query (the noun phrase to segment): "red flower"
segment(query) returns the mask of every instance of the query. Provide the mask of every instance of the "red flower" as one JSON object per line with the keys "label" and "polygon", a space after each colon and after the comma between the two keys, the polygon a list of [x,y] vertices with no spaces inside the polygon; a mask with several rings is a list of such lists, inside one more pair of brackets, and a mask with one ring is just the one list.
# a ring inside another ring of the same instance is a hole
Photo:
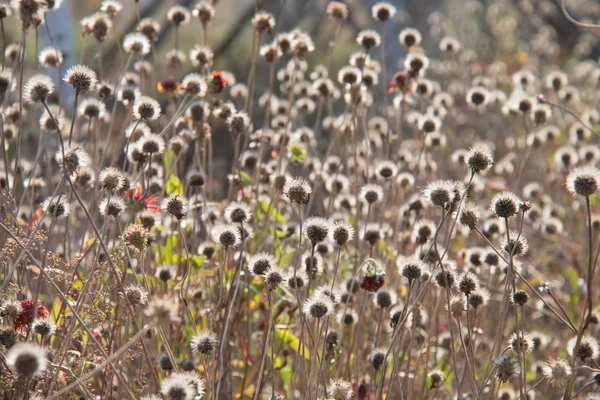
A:
{"label": "red flower", "polygon": [[165,80],[157,83],[157,89],[159,93],[166,93],[172,95],[176,95],[179,89],[183,87],[181,83],[177,82],[174,78],[169,78]]}
{"label": "red flower", "polygon": [[223,76],[223,72],[221,71],[213,71],[211,77],[208,81],[208,88],[210,93],[219,93],[226,87],[228,80]]}
{"label": "red flower", "polygon": [[[143,188],[139,185],[135,188],[127,190],[127,196],[135,202],[139,202],[143,197]],[[160,205],[153,204],[159,197],[155,194],[143,200],[143,204],[146,209],[156,211],[160,211]]]}
{"label": "red flower", "polygon": [[[20,331],[22,327],[29,325],[33,321],[34,317],[33,309],[34,309],[35,300],[23,300],[21,304],[22,311],[18,315],[14,322],[14,327],[16,331]],[[37,308],[37,318],[48,318],[50,314],[49,310],[38,301]]]}
{"label": "red flower", "polygon": [[372,275],[366,275],[363,279],[360,285],[361,289],[371,292],[377,292],[385,283],[384,275],[374,274]]}
{"label": "red flower", "polygon": [[391,94],[397,91],[401,93],[405,92],[408,96],[412,94],[410,90],[408,90],[409,82],[409,75],[405,72],[400,71],[394,74],[390,82],[390,88],[388,93]]}

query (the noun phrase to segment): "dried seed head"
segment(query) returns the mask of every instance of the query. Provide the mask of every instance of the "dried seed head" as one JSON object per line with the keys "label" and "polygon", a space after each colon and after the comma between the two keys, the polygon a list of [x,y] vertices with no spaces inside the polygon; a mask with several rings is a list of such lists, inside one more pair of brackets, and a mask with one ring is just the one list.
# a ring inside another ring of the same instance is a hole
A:
{"label": "dried seed head", "polygon": [[377,348],[372,351],[368,357],[370,365],[376,370],[379,370],[383,365],[385,361],[386,350],[381,348]]}
{"label": "dried seed head", "polygon": [[384,22],[393,18],[396,13],[396,8],[388,2],[381,2],[376,4],[372,8],[372,17],[380,22]]}
{"label": "dried seed head", "polygon": [[566,182],[567,189],[570,193],[588,197],[597,192],[600,187],[600,172],[597,167],[589,166],[574,169],[567,177]]}
{"label": "dried seed head", "polygon": [[190,13],[186,8],[177,5],[172,7],[168,10],[167,15],[168,20],[177,26],[188,23],[190,19]]}
{"label": "dried seed head", "polygon": [[343,222],[335,222],[331,230],[331,240],[337,244],[338,246],[342,246],[349,242],[353,239],[354,232],[354,228],[350,225]]}
{"label": "dried seed head", "polygon": [[141,252],[145,250],[148,244],[149,234],[149,230],[145,226],[137,224],[130,224],[125,230],[123,234],[123,240],[129,247]]}
{"label": "dried seed head", "polygon": [[555,360],[549,360],[543,368],[543,373],[546,378],[552,386],[556,386],[561,387],[565,385],[569,380],[572,374],[572,370],[568,362],[561,359]]}
{"label": "dried seed head", "polygon": [[264,276],[267,271],[277,265],[277,261],[275,257],[268,253],[259,253],[250,257],[248,261],[248,267],[255,275]]}
{"label": "dried seed head", "polygon": [[236,202],[232,202],[225,210],[225,218],[232,223],[241,223],[248,222],[251,216],[250,209],[246,203]]}
{"label": "dried seed head", "polygon": [[147,36],[142,33],[136,33],[130,33],[125,36],[123,42],[123,48],[127,53],[134,54],[138,56],[143,56],[148,54],[151,49],[151,45],[150,41]]}
{"label": "dried seed head", "polygon": [[516,353],[526,353],[528,354],[532,352],[534,347],[534,343],[529,334],[525,334],[521,333],[514,333],[510,336],[508,344],[510,349]]}
{"label": "dried seed head", "polygon": [[35,318],[32,324],[32,331],[37,334],[44,338],[50,336],[54,334],[56,330],[56,324],[49,318]]}
{"label": "dried seed head", "polygon": [[165,400],[193,400],[196,396],[196,390],[188,379],[182,374],[178,374],[176,375],[172,375],[164,379],[162,383],[161,389],[161,393]]}
{"label": "dried seed head", "polygon": [[146,96],[142,96],[135,100],[133,107],[133,112],[134,118],[146,120],[153,121],[159,118],[161,114],[161,108],[159,103],[154,99],[150,97]]}
{"label": "dried seed head", "polygon": [[415,46],[419,46],[421,42],[421,35],[419,31],[415,29],[411,28],[404,28],[399,35],[399,41],[404,45],[409,48]]}
{"label": "dried seed head", "polygon": [[430,381],[430,389],[432,389],[436,390],[441,388],[446,378],[446,375],[440,370],[433,370],[427,375]]}
{"label": "dried seed head", "polygon": [[296,178],[292,179],[286,179],[283,189],[283,193],[287,196],[292,203],[302,204],[306,204],[309,202],[311,193],[312,191],[310,186],[304,179],[300,178]]}
{"label": "dried seed head", "polygon": [[72,86],[78,92],[85,92],[93,90],[97,82],[96,74],[93,70],[88,67],[84,65],[79,64],[70,68],[66,73],[64,77],[64,82]]}
{"label": "dried seed head", "polygon": [[108,192],[112,192],[113,191],[117,192],[121,190],[124,186],[125,180],[124,176],[122,172],[116,168],[112,167],[107,167],[100,171],[98,175],[98,180],[102,189]]}
{"label": "dried seed head", "polygon": [[146,304],[148,299],[147,293],[142,286],[136,285],[132,285],[125,287],[125,295],[132,306],[142,306]]}
{"label": "dried seed head", "polygon": [[376,31],[372,30],[362,30],[358,35],[356,40],[358,44],[362,46],[367,53],[371,49],[377,47],[381,44],[381,37]]}
{"label": "dried seed head", "polygon": [[276,289],[285,282],[286,278],[282,270],[279,267],[273,266],[265,272],[264,277],[266,287],[268,291],[272,291]]}
{"label": "dried seed head", "polygon": [[468,202],[464,203],[460,212],[459,221],[460,224],[467,227],[471,230],[475,230],[476,229],[480,219],[480,215],[479,208],[473,203]]}
{"label": "dried seed head", "polygon": [[453,201],[454,197],[454,191],[456,187],[454,182],[445,180],[436,180],[428,185],[422,194],[426,197],[425,198],[431,205],[445,208]]}
{"label": "dried seed head", "polygon": [[511,302],[517,305],[522,307],[523,306],[527,303],[529,299],[529,295],[526,291],[522,290],[516,290],[511,296]]}
{"label": "dried seed head", "polygon": [[354,394],[351,383],[347,381],[340,379],[332,380],[329,385],[328,390],[328,394],[331,400],[351,400]]}
{"label": "dried seed head", "polygon": [[252,20],[253,25],[255,30],[259,35],[266,31],[270,34],[275,26],[275,19],[272,14],[262,11],[258,11],[260,12],[256,13]]}
{"label": "dried seed head", "polygon": [[157,320],[159,324],[163,325],[167,325],[179,321],[177,314],[177,307],[175,303],[173,303],[171,299],[167,298],[159,298],[155,297],[148,305],[144,313],[148,318]]}
{"label": "dried seed head", "polygon": [[28,342],[23,342],[14,345],[10,350],[6,358],[6,363],[13,372],[21,376],[25,376],[29,377],[40,373],[46,370],[48,361],[46,358],[45,350],[38,346]]}
{"label": "dried seed head", "polygon": [[305,223],[305,229],[304,233],[307,239],[311,242],[312,246],[315,246],[323,241],[327,240],[331,226],[330,222],[323,218],[317,217],[308,217]]}
{"label": "dried seed head", "polygon": [[29,79],[24,89],[24,100],[35,103],[38,102],[44,102],[49,95],[54,92],[54,84],[52,80],[48,75],[38,74]]}
{"label": "dried seed head", "polygon": [[71,210],[71,206],[64,195],[59,196],[61,197],[51,197],[45,200],[41,205],[44,212],[46,212],[51,216],[55,218],[65,218],[69,215]]}
{"label": "dried seed head", "polygon": [[409,280],[409,284],[416,280],[420,279],[422,273],[426,268],[423,262],[419,260],[410,258],[404,258],[402,257],[397,260],[397,264],[399,271],[401,275]]}
{"label": "dried seed head", "polygon": [[374,298],[374,302],[378,307],[383,308],[388,308],[392,306],[396,303],[396,294],[391,291],[385,288],[380,288],[375,294]]}
{"label": "dried seed head", "polygon": [[598,341],[594,338],[590,336],[582,336],[579,345],[577,345],[577,336],[570,339],[567,345],[567,348],[569,356],[573,357],[574,355],[582,361],[587,362],[590,360],[596,359],[598,356],[600,351]]}
{"label": "dried seed head", "polygon": [[170,214],[178,220],[180,220],[184,218],[188,211],[188,207],[189,203],[187,198],[185,196],[177,194],[172,194],[165,198],[161,204],[161,211]]}
{"label": "dried seed head", "polygon": [[213,228],[212,235],[215,241],[225,248],[235,248],[240,244],[241,240],[241,236],[239,230],[235,226],[227,225],[223,225]]}
{"label": "dried seed head", "polygon": [[436,284],[441,288],[447,288],[445,287],[451,288],[455,285],[456,281],[456,274],[453,270],[446,268],[445,271],[438,271],[434,277]]}
{"label": "dried seed head", "polygon": [[496,374],[498,378],[501,382],[505,383],[509,380],[517,378],[520,374],[520,365],[519,361],[517,357],[513,355],[503,355],[495,360],[495,367]]}
{"label": "dried seed head", "polygon": [[494,162],[493,155],[487,148],[483,147],[475,147],[471,148],[465,159],[466,164],[473,173],[481,173],[486,171],[491,168]]}
{"label": "dried seed head", "polygon": [[347,6],[343,3],[339,1],[332,1],[328,3],[326,11],[327,15],[331,17],[340,21],[346,20],[348,16],[348,10]]}
{"label": "dried seed head", "polygon": [[512,255],[516,257],[520,257],[526,255],[528,251],[528,243],[525,237],[521,236],[517,242],[512,237],[510,240],[504,239],[502,243],[502,249],[506,255]]}
{"label": "dried seed head", "polygon": [[369,204],[377,203],[383,200],[383,189],[381,186],[374,184],[367,184],[362,187],[359,194],[360,198],[367,202]]}
{"label": "dried seed head", "polygon": [[319,319],[332,314],[333,310],[333,303],[329,297],[323,296],[313,296],[305,301],[303,309],[306,317],[314,319]]}
{"label": "dried seed head", "polygon": [[81,103],[79,107],[79,114],[86,118],[91,119],[101,119],[105,116],[106,108],[105,104],[97,99],[91,98],[85,98]]}
{"label": "dried seed head", "polygon": [[470,272],[466,272],[460,277],[458,285],[459,290],[467,296],[469,296],[474,292],[479,289],[479,280],[476,275]]}
{"label": "dried seed head", "polygon": [[123,213],[126,208],[124,201],[120,198],[116,197],[112,197],[108,198],[104,198],[100,203],[99,208],[100,213],[103,217],[107,217],[111,216],[116,218]]}
{"label": "dried seed head", "polygon": [[521,201],[517,196],[510,192],[502,192],[494,197],[491,202],[491,210],[496,217],[503,218],[509,218],[515,216],[518,212]]}
{"label": "dried seed head", "polygon": [[215,333],[211,331],[204,331],[191,338],[190,345],[192,352],[206,356],[211,355],[215,351],[217,347],[218,341],[217,337]]}

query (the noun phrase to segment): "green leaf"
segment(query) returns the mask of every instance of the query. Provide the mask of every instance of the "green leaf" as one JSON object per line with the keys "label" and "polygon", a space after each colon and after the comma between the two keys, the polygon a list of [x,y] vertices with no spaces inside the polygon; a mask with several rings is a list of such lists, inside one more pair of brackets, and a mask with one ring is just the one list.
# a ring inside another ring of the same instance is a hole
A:
{"label": "green leaf", "polygon": [[281,267],[285,267],[290,261],[294,255],[296,251],[297,250],[292,250],[283,256],[280,261],[280,265]]}
{"label": "green leaf", "polygon": [[192,263],[195,268],[200,268],[206,261],[206,257],[204,256],[193,255],[191,258],[192,259]]}
{"label": "green leaf", "polygon": [[166,171],[168,172],[173,170],[174,162],[175,164],[174,154],[172,150],[173,149],[168,149],[165,153],[164,158],[164,162]]}
{"label": "green leaf", "polygon": [[[293,350],[297,352],[299,345],[299,341],[298,337],[286,329],[276,329],[276,337],[281,340],[284,344],[288,346]],[[304,345],[302,352],[304,353],[304,357],[308,360],[310,359],[310,355],[308,349]]]}
{"label": "green leaf", "polygon": [[168,194],[172,194],[174,193],[182,195],[183,193],[183,187],[181,182],[178,177],[173,174],[171,174],[168,181],[167,182],[166,189],[166,193]]}
{"label": "green leaf", "polygon": [[73,284],[73,288],[74,288],[79,291],[83,289],[83,285],[84,286],[82,281],[78,279]]}

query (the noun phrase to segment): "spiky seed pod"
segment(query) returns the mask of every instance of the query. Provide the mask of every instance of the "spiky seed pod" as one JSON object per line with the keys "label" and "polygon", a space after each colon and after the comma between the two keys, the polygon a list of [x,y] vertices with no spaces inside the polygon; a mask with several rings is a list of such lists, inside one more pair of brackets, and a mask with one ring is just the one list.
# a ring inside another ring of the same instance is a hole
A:
{"label": "spiky seed pod", "polygon": [[458,285],[459,290],[467,296],[469,296],[474,292],[479,289],[479,280],[476,275],[470,272],[466,272],[461,276],[459,280]]}
{"label": "spiky seed pod", "polygon": [[527,303],[529,299],[529,295],[526,291],[522,290],[516,290],[511,296],[511,302],[517,305],[522,307]]}
{"label": "spiky seed pod", "polygon": [[0,327],[0,344],[4,346],[5,348],[10,349],[17,341],[18,337],[16,331],[11,327],[5,326],[7,327]]}
{"label": "spiky seed pod", "polygon": [[420,279],[422,272],[425,268],[424,264],[420,261],[415,259],[405,258],[399,258],[397,261],[398,268],[401,275],[409,280],[409,284],[416,280]]}
{"label": "spiky seed pod", "polygon": [[454,197],[454,192],[455,186],[453,182],[449,181],[440,180],[436,180],[428,185],[422,194],[426,197],[425,198],[431,205],[446,208],[450,204]]}
{"label": "spiky seed pod", "polygon": [[42,204],[42,208],[44,212],[47,212],[51,216],[55,218],[65,218],[69,215],[71,210],[71,206],[64,195],[59,196],[61,197],[47,198]]}
{"label": "spiky seed pod", "polygon": [[445,287],[451,288],[455,285],[456,281],[456,274],[453,270],[445,269],[445,271],[438,271],[434,277],[436,284],[441,288],[447,288]]}
{"label": "spiky seed pod", "polygon": [[268,291],[272,291],[276,289],[285,282],[286,278],[282,270],[278,267],[273,266],[266,271],[264,276],[265,282],[266,287]]}
{"label": "spiky seed pod", "polygon": [[473,307],[474,309],[478,309],[478,308],[486,305],[489,299],[489,294],[485,290],[480,288],[476,291],[472,292],[470,296],[469,297],[469,306]]}
{"label": "spiky seed pod", "polygon": [[574,337],[568,341],[567,348],[569,356],[573,357],[574,355],[582,361],[585,362],[595,359],[598,357],[600,351],[598,341],[594,338],[590,336],[585,335],[581,337],[579,345],[577,347],[577,337]]}
{"label": "spiky seed pod", "polygon": [[421,42],[421,35],[419,31],[415,29],[411,28],[406,28],[400,32],[399,37],[399,41],[404,45],[409,48],[415,46],[419,46]]}
{"label": "spiky seed pod", "polygon": [[239,231],[236,227],[227,225],[221,225],[213,228],[212,235],[215,241],[225,248],[235,248],[240,244],[241,240],[241,236]]}
{"label": "spiky seed pod", "polygon": [[337,20],[342,21],[346,20],[348,16],[348,11],[347,6],[343,3],[339,1],[329,1],[326,11],[327,15],[332,18]]}
{"label": "spiky seed pod", "polygon": [[141,252],[145,250],[148,244],[149,236],[149,230],[145,226],[138,224],[132,224],[127,227],[123,233],[123,240],[129,247]]}
{"label": "spiky seed pod", "polygon": [[289,274],[287,281],[287,286],[294,291],[303,287],[309,282],[308,277],[304,271],[296,271],[298,272],[293,272]]}
{"label": "spiky seed pod", "polygon": [[528,243],[525,237],[521,236],[517,242],[512,237],[510,240],[504,239],[502,243],[502,249],[504,253],[508,255],[512,255],[516,257],[520,257],[526,255],[528,251]]}
{"label": "spiky seed pod", "polygon": [[509,218],[515,216],[518,212],[521,201],[517,196],[510,192],[504,192],[496,195],[492,200],[490,208],[492,212],[496,217],[503,218]]}
{"label": "spiky seed pod", "polygon": [[509,380],[517,378],[520,374],[520,365],[519,361],[517,357],[513,355],[503,355],[495,360],[495,369],[496,375],[501,382],[505,383]]}
{"label": "spiky seed pod", "polygon": [[54,84],[52,80],[49,76],[41,74],[37,74],[30,78],[25,86],[24,91],[24,100],[35,103],[38,102],[44,102],[49,95],[54,92]]}
{"label": "spiky seed pod", "polygon": [[239,202],[232,202],[225,210],[225,218],[232,223],[241,223],[248,222],[251,216],[250,210],[247,204]]}
{"label": "spiky seed pod", "polygon": [[446,375],[440,370],[434,370],[434,371],[429,372],[428,377],[430,381],[430,389],[436,390],[441,388],[446,378]]}
{"label": "spiky seed pod", "polygon": [[319,319],[329,315],[333,312],[333,302],[328,297],[322,296],[313,296],[305,301],[303,309],[306,317],[313,319]]}
{"label": "spiky seed pod", "polygon": [[275,25],[275,19],[272,14],[267,12],[261,11],[256,13],[252,20],[253,25],[255,30],[259,35],[266,31],[267,32],[271,33]]}
{"label": "spiky seed pod", "polygon": [[377,348],[372,351],[369,355],[368,359],[370,364],[373,369],[377,370],[381,369],[384,363],[385,359],[386,350],[381,348]]}
{"label": "spiky seed pod", "polygon": [[28,377],[41,373],[46,370],[48,362],[44,349],[34,344],[27,342],[23,342],[15,345],[11,348],[6,357],[6,364],[12,371],[18,375]]}
{"label": "spiky seed pod", "polygon": [[600,187],[600,171],[597,167],[590,166],[583,167],[574,169],[566,178],[566,184],[568,191],[574,195],[579,195],[588,197],[597,192]]}
{"label": "spiky seed pod", "polygon": [[194,353],[201,354],[206,356],[210,355],[215,351],[217,347],[218,341],[217,337],[215,333],[211,331],[204,331],[195,336],[191,339],[190,344],[191,349]]}
{"label": "spiky seed pod", "polygon": [[169,356],[167,353],[161,353],[157,358],[157,363],[159,367],[162,371],[173,371],[174,369],[174,365],[173,365]]}
{"label": "spiky seed pod", "polygon": [[187,95],[191,96],[200,97],[205,97],[207,90],[207,85],[205,79],[201,75],[194,73],[186,75],[182,82],[183,90]]}
{"label": "spiky seed pod", "polygon": [[159,103],[154,99],[150,97],[144,96],[137,98],[133,106],[133,112],[134,118],[144,120],[153,121],[159,118],[161,114],[161,108]]}
{"label": "spiky seed pod", "polygon": [[121,198],[115,197],[105,198],[100,202],[99,208],[100,214],[104,217],[112,217],[116,218],[124,212],[126,208],[125,202]]}
{"label": "spiky seed pod", "polygon": [[124,176],[122,172],[116,168],[112,167],[107,167],[102,169],[98,175],[98,180],[102,189],[108,192],[116,192],[120,191],[123,187],[125,180]]}
{"label": "spiky seed pod", "polygon": [[378,307],[383,308],[388,308],[394,305],[396,301],[396,297],[394,293],[389,290],[385,288],[381,288],[375,293],[374,302]]}
{"label": "spiky seed pod", "polygon": [[572,370],[568,362],[561,359],[555,360],[549,360],[543,368],[543,373],[546,378],[551,385],[561,387],[565,385],[569,380],[572,374]]}
{"label": "spiky seed pod", "polygon": [[486,148],[482,147],[475,147],[471,148],[465,159],[465,162],[469,168],[473,173],[482,173],[490,169],[494,162],[493,158],[493,154]]}
{"label": "spiky seed pod", "polygon": [[328,389],[328,393],[329,397],[333,400],[351,400],[354,394],[351,383],[347,381],[340,379],[332,380],[329,385]]}
{"label": "spiky seed pod", "polygon": [[331,240],[339,246],[343,246],[349,242],[353,239],[354,232],[354,228],[350,225],[342,222],[335,222],[331,230]]}
{"label": "spiky seed pod", "polygon": [[70,68],[66,73],[64,77],[64,82],[72,86],[78,92],[87,92],[93,90],[97,82],[96,74],[93,70],[88,67],[84,65],[79,64]]}
{"label": "spiky seed pod", "polygon": [[250,257],[248,263],[248,267],[255,275],[264,276],[266,272],[277,264],[277,261],[274,256],[268,253],[259,253]]}
{"label": "spiky seed pod", "polygon": [[516,353],[526,353],[528,354],[532,352],[534,347],[534,343],[529,334],[518,333],[514,333],[510,336],[508,344],[510,349]]}
{"label": "spiky seed pod", "polygon": [[163,213],[167,213],[179,220],[183,219],[187,213],[189,204],[188,200],[185,196],[177,194],[172,194],[165,198],[161,204],[161,210]]}
{"label": "spiky seed pod", "polygon": [[359,195],[363,200],[369,204],[373,204],[382,201],[383,197],[383,189],[381,186],[373,184],[367,184],[362,187],[360,191]]}
{"label": "spiky seed pod", "polygon": [[471,230],[475,230],[477,227],[480,219],[480,215],[479,208],[473,203],[465,202],[462,207],[460,212],[459,221],[460,224],[467,227]]}
{"label": "spiky seed pod", "polygon": [[161,393],[165,400],[191,400],[195,398],[196,394],[195,389],[189,381],[189,380],[184,377],[183,374],[178,374],[176,375],[172,375],[164,379],[162,383],[161,389]]}
{"label": "spiky seed pod", "polygon": [[172,23],[177,26],[183,25],[188,23],[190,19],[190,13],[186,8],[177,5],[170,8],[167,13],[167,19]]}
{"label": "spiky seed pod", "polygon": [[158,34],[160,30],[160,25],[154,19],[150,18],[144,18],[139,21],[138,25],[137,30],[145,36],[151,42],[155,42],[158,38]]}
{"label": "spiky seed pod", "polygon": [[136,33],[130,33],[125,36],[123,42],[123,48],[127,53],[134,54],[138,56],[142,56],[146,55],[150,52],[151,48],[151,44],[149,39],[144,34],[135,32]]}
{"label": "spiky seed pod", "polygon": [[44,338],[50,336],[54,334],[56,330],[56,324],[49,318],[35,318],[32,324],[32,331],[37,334]]}
{"label": "spiky seed pod", "polygon": [[311,242],[312,246],[316,246],[318,244],[327,240],[331,226],[330,222],[323,218],[317,217],[309,217],[305,222],[305,228],[304,233],[307,239]]}
{"label": "spiky seed pod", "polygon": [[312,190],[310,186],[304,179],[300,178],[296,178],[292,179],[287,179],[283,188],[283,192],[289,199],[293,203],[302,204],[300,205],[306,204],[309,202]]}
{"label": "spiky seed pod", "polygon": [[147,303],[148,297],[146,292],[142,286],[136,285],[132,285],[125,287],[124,295],[132,306],[142,306]]}
{"label": "spiky seed pod", "polygon": [[387,21],[391,19],[395,16],[396,12],[396,8],[388,2],[379,2],[373,6],[371,10],[372,12],[372,17],[377,20],[381,22]]}
{"label": "spiky seed pod", "polygon": [[364,30],[359,32],[356,40],[357,44],[361,45],[365,50],[367,52],[373,48],[378,47],[381,43],[381,37],[376,31],[372,30]]}

